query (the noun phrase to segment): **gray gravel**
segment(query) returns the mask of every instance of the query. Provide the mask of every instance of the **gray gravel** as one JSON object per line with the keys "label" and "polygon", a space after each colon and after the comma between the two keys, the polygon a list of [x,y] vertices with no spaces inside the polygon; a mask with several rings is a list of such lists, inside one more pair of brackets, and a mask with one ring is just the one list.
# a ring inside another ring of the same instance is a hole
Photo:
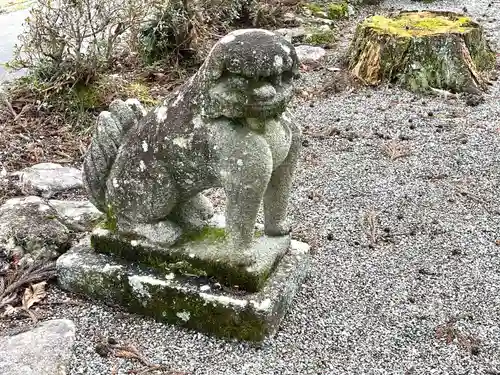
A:
{"label": "gray gravel", "polygon": [[[265,348],[257,349],[243,343],[228,343],[161,324],[111,308],[85,302],[76,306],[69,304],[40,310],[39,314],[59,318],[68,317],[76,321],[77,340],[70,374],[124,374],[141,366],[129,360],[99,357],[93,349],[100,335],[135,344],[152,361],[191,374],[500,374],[500,241],[500,205],[498,198],[500,167],[500,84],[495,82],[482,105],[471,107],[459,100],[416,96],[403,90],[386,87],[339,92],[306,104],[296,104],[296,118],[304,127],[306,142],[291,201],[296,236],[312,244],[315,252],[311,276],[301,291],[276,338]],[[499,40],[498,22],[488,22],[500,8],[500,2],[477,1],[466,3],[469,13],[485,18],[491,38]],[[54,288],[49,296],[53,302],[73,298]],[[462,8],[462,2],[435,2],[435,8]],[[384,149],[387,145],[406,155],[392,160]],[[396,1],[383,5],[414,8],[416,3],[409,1]],[[316,82],[324,79],[323,73],[313,73],[309,79]],[[343,51],[333,51],[331,61],[335,64]]]}

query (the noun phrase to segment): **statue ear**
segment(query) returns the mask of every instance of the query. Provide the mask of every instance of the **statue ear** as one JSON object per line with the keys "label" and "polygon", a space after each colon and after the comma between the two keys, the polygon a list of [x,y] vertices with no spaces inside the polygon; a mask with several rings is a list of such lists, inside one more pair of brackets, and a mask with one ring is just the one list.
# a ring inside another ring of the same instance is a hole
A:
{"label": "statue ear", "polygon": [[224,52],[220,45],[219,41],[212,49],[209,53],[202,66],[200,70],[203,74],[204,79],[214,81],[220,78],[225,68],[224,57]]}

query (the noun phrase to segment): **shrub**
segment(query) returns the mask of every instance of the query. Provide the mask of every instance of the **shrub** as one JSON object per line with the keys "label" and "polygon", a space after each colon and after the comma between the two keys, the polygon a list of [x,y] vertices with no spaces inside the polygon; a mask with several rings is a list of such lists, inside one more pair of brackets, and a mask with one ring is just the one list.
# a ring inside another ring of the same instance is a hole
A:
{"label": "shrub", "polygon": [[140,39],[141,53],[148,64],[168,58],[198,62],[204,58],[213,40],[227,33],[229,29],[243,27],[276,27],[281,25],[283,16],[287,8],[280,0],[173,0],[169,2],[160,3],[153,11],[153,16],[140,33]]}
{"label": "shrub", "polygon": [[117,46],[127,36],[133,36],[144,20],[145,14],[145,0],[39,0],[32,9],[30,15],[26,21],[26,31],[19,37],[20,43],[16,48],[14,61],[10,65],[14,68],[26,68],[33,72],[38,79],[47,82],[54,82],[72,84],[76,82],[89,82],[100,72],[108,69],[113,63],[118,50]]}

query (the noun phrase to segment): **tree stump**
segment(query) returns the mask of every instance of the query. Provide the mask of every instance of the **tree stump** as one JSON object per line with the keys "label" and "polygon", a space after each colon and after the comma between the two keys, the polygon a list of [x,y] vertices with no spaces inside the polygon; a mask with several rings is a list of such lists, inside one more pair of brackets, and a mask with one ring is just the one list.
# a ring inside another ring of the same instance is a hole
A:
{"label": "tree stump", "polygon": [[466,16],[450,12],[430,11],[407,11],[390,18],[378,15],[370,17],[359,24],[349,50],[349,68],[354,75],[369,85],[377,85],[384,81],[397,82],[411,90],[425,92],[434,89],[446,90],[452,92],[467,92],[477,94],[486,89],[487,79],[484,73],[493,68],[496,60],[495,55],[488,45],[481,26]]}

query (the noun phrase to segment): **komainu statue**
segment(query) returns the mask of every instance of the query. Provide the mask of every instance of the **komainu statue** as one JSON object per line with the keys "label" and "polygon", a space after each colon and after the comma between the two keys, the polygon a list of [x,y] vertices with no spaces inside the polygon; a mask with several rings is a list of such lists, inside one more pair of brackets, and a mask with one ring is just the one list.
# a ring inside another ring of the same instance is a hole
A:
{"label": "komainu statue", "polygon": [[83,166],[84,182],[91,201],[103,212],[113,211],[119,230],[128,230],[141,226],[158,227],[172,224],[182,228],[198,227],[213,215],[212,203],[202,194],[205,189],[222,186],[227,197],[226,214],[226,232],[238,262],[243,265],[253,264],[252,256],[247,251],[254,237],[254,227],[260,205],[263,201],[265,220],[265,234],[269,236],[287,235],[290,231],[287,221],[287,203],[301,145],[301,132],[285,110],[293,95],[293,81],[298,73],[298,60],[293,46],[272,32],[257,29],[235,31],[222,38],[213,48],[203,65],[193,77],[161,104],[147,113],[137,100],[115,101],[111,104],[109,110],[100,114],[95,132]]}

